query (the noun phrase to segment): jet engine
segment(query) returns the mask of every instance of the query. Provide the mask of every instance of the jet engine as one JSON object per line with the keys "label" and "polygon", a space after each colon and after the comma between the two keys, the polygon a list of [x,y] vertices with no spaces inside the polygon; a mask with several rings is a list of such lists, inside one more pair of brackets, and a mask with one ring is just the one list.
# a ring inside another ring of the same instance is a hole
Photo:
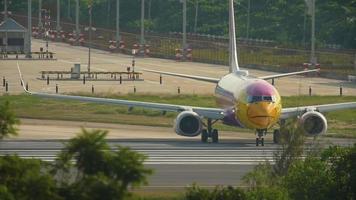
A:
{"label": "jet engine", "polygon": [[202,130],[202,122],[201,118],[197,113],[190,111],[182,111],[177,117],[174,124],[175,124],[174,127],[175,131],[178,135],[192,137],[196,136],[200,134]]}
{"label": "jet engine", "polygon": [[319,113],[321,112],[313,111],[309,111],[305,113],[300,117],[300,125],[304,131],[306,135],[311,136],[315,136],[326,133],[327,129],[327,121],[323,114]]}

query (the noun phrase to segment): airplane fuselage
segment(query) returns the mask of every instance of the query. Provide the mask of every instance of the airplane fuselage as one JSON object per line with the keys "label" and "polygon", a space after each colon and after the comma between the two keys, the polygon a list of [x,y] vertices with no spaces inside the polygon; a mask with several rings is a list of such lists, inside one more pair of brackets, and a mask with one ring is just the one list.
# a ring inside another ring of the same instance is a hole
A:
{"label": "airplane fuselage", "polygon": [[220,107],[226,109],[227,115],[223,121],[227,124],[240,127],[254,129],[268,129],[278,122],[282,109],[281,102],[281,98],[276,88],[265,80],[249,77],[247,72],[243,73],[237,72],[225,75],[218,83],[215,90],[215,94],[217,98],[217,102]]}

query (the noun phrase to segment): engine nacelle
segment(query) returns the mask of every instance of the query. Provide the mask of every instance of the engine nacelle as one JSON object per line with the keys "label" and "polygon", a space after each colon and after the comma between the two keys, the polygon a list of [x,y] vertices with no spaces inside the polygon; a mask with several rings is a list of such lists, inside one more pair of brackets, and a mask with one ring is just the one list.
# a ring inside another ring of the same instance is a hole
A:
{"label": "engine nacelle", "polygon": [[327,129],[327,121],[323,114],[319,113],[321,112],[313,111],[308,111],[301,116],[300,121],[300,126],[307,136],[315,136],[326,133]]}
{"label": "engine nacelle", "polygon": [[175,132],[179,135],[185,136],[192,137],[196,136],[200,134],[202,130],[202,122],[201,118],[197,113],[190,111],[182,111],[177,117],[174,124],[176,124],[174,126]]}

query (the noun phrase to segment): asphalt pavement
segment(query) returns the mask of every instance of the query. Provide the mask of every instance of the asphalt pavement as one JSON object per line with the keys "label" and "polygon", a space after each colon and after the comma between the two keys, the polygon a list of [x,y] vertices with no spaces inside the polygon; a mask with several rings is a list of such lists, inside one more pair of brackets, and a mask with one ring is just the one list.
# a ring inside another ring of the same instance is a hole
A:
{"label": "asphalt pavement", "polygon": [[[237,185],[241,183],[241,178],[248,172],[254,168],[258,163],[268,161],[273,163],[273,153],[279,149],[278,145],[267,142],[264,147],[256,147],[254,141],[250,139],[224,141],[218,144],[206,143],[205,144],[187,139],[188,140],[162,139],[118,139],[107,141],[115,151],[117,145],[130,147],[132,149],[148,156],[145,165],[154,170],[154,174],[149,177],[149,185],[145,188],[183,188],[194,183],[207,187],[212,187],[216,185]],[[66,140],[6,140],[1,142],[0,149],[0,155],[11,154],[16,154],[24,158],[36,158],[52,162],[61,150]],[[329,145],[333,142],[340,145],[351,145],[356,141],[344,139],[334,139],[331,141],[322,140],[321,144]],[[308,144],[312,143],[309,140]]]}

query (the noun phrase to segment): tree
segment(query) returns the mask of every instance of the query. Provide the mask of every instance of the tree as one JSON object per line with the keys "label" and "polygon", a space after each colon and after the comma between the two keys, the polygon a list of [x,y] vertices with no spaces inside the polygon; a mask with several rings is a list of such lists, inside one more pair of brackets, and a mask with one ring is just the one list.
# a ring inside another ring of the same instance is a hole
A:
{"label": "tree", "polygon": [[288,191],[288,193],[291,199],[319,200],[336,199],[332,191],[335,185],[334,184],[333,177],[329,175],[327,164],[318,158],[314,157],[307,157],[304,162],[301,160],[297,162],[293,163],[284,178],[284,186]]}
{"label": "tree", "polygon": [[335,182],[333,190],[334,194],[335,192],[336,199],[356,199],[356,190],[355,192],[356,184],[356,168],[355,170],[356,162],[356,143],[351,147],[345,147],[333,146],[329,148],[322,152],[321,156],[321,160],[326,163],[329,168],[329,176],[331,176]]}
{"label": "tree", "polygon": [[218,186],[215,187],[214,190],[205,189],[200,187],[195,184],[191,185],[193,186],[187,188],[185,194],[185,199],[188,200],[246,200],[246,196],[245,191],[239,188],[236,188],[229,186],[228,187]]}
{"label": "tree", "polygon": [[66,165],[68,169],[71,158],[76,160],[75,165],[78,170],[78,176],[83,175],[91,175],[95,174],[99,171],[103,171],[107,167],[105,161],[107,154],[110,149],[108,145],[105,140],[108,131],[97,130],[89,131],[82,129],[82,133],[76,137],[69,140],[64,149],[60,154],[57,164],[61,163],[62,165]]}
{"label": "tree", "polygon": [[[146,156],[140,154],[132,151],[128,148],[117,147],[118,152],[112,152],[105,139],[108,131],[96,130],[89,131],[83,128],[81,133],[76,137],[68,141],[65,147],[60,154],[53,167],[52,173],[56,175],[60,180],[60,194],[67,199],[103,199],[103,195],[107,199],[122,199],[130,194],[127,187],[134,187],[147,183],[146,176],[152,173],[151,169],[146,169],[143,164],[146,158]],[[67,179],[76,172],[77,174],[75,179]],[[74,158],[75,164],[71,164]]]}
{"label": "tree", "polygon": [[3,139],[4,137],[8,137],[11,135],[17,135],[17,133],[18,129],[15,126],[19,124],[19,121],[15,116],[14,112],[11,110],[9,101],[5,101],[3,105],[2,103],[0,106],[0,139]]}
{"label": "tree", "polygon": [[9,199],[7,200],[16,199],[41,200],[53,199],[54,200],[61,199],[57,194],[56,186],[55,181],[48,173],[48,169],[46,164],[39,160],[33,159],[23,159],[16,156],[9,156],[8,155],[0,157],[0,199]]}
{"label": "tree", "polygon": [[152,170],[146,169],[143,164],[147,157],[139,153],[132,151],[126,147],[122,147],[118,146],[118,151],[113,154],[108,162],[109,165],[108,176],[111,177],[120,183],[122,191],[126,191],[130,185],[135,186],[139,186],[142,184],[147,184],[146,176],[152,173]]}
{"label": "tree", "polygon": [[291,120],[286,122],[285,124],[281,126],[281,143],[280,150],[275,152],[274,155],[275,164],[273,167],[273,174],[276,176],[282,176],[287,174],[290,166],[296,161],[300,160],[304,152],[305,133],[300,126],[298,120],[294,119],[296,120]]}

